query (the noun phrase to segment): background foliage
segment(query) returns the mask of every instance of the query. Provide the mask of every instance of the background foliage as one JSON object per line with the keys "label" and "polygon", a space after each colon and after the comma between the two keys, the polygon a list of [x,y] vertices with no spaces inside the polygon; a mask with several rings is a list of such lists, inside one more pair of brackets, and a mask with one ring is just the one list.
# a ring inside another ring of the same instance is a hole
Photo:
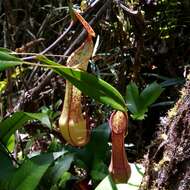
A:
{"label": "background foliage", "polygon": [[[113,98],[102,104],[87,96],[83,97],[83,109],[89,121],[89,125],[92,130],[90,143],[81,149],[74,148],[66,144],[57,127],[57,123],[60,113],[65,90],[65,79],[61,76],[54,73],[46,67],[38,67],[26,65],[20,65],[20,59],[16,58],[4,49],[0,50],[0,121],[0,186],[2,190],[13,189],[23,190],[42,189],[101,189],[103,184],[97,185],[104,179],[110,189],[116,189],[115,184],[107,177],[111,146],[109,137],[110,133],[107,122],[113,108],[124,107],[123,99],[127,102],[130,118],[128,135],[125,140],[128,157],[131,163],[141,163],[147,147],[153,138],[160,118],[163,122],[165,113],[175,102],[179,93],[178,89],[184,82],[189,70],[190,37],[189,32],[190,4],[189,0],[146,0],[112,1],[108,0],[98,1],[77,1],[73,1],[74,8],[83,10],[83,15],[88,22],[92,24],[97,36],[94,40],[96,46],[94,54],[89,62],[88,72],[96,76],[110,84],[118,90],[123,97],[119,96],[120,104],[114,107],[115,100],[113,94],[106,93],[105,97]],[[25,53],[29,56],[41,52],[56,40],[70,25],[70,16],[67,1],[51,0],[7,0],[0,2],[0,47],[7,48],[14,52],[21,53],[20,58],[26,57]],[[49,59],[64,65],[67,57],[86,39],[81,25],[78,23],[70,28],[62,40],[46,54]],[[19,66],[8,69],[3,68],[3,61],[12,66],[19,62]],[[90,97],[91,88],[81,85]]]}

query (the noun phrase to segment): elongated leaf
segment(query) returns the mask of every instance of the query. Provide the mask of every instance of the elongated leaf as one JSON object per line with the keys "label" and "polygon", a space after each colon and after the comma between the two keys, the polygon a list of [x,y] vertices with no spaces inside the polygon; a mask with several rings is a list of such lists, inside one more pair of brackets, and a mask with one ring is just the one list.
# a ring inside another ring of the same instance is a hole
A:
{"label": "elongated leaf", "polygon": [[0,60],[0,71],[3,71],[9,68],[17,66],[22,64],[22,62],[18,61],[4,61]]}
{"label": "elongated leaf", "polygon": [[[110,105],[111,106],[115,109],[123,111],[126,111],[126,107],[125,102],[123,98],[119,92],[113,87],[109,84],[101,79],[94,76],[86,72],[61,66],[59,64],[49,60],[43,56],[37,56],[37,59],[48,65],[52,66],[60,66],[60,68],[53,68],[54,71],[68,80],[80,90],[85,94],[104,104]],[[14,56],[3,50],[4,51],[0,51],[0,71],[2,71],[8,68],[23,64],[25,63],[20,59]]]}
{"label": "elongated leaf", "polygon": [[23,126],[27,121],[32,120],[37,120],[41,121],[44,124],[48,126],[50,126],[50,122],[48,117],[47,114],[41,113],[31,113],[21,112],[17,112],[10,117],[0,123],[0,138],[2,142],[6,145],[8,141],[12,134],[14,134],[16,130],[17,130]]}
{"label": "elongated leaf", "polygon": [[14,134],[12,135],[11,136],[8,140],[7,144],[6,145],[7,149],[11,152],[14,150],[15,144],[15,135]]}
{"label": "elongated leaf", "polygon": [[141,92],[140,96],[142,100],[145,107],[148,106],[149,106],[156,101],[156,100],[160,95],[163,91],[164,90],[158,83],[154,82],[149,85]]}
{"label": "elongated leaf", "polygon": [[7,69],[11,67],[14,67],[18,65],[21,65],[23,63],[22,60],[12,55],[9,54],[11,53],[7,52],[9,51],[5,49],[1,49],[0,52],[0,71],[5,71],[3,70]]}
{"label": "elongated leaf", "polygon": [[57,73],[62,76],[68,80],[80,90],[85,94],[104,104],[110,105],[111,106],[115,109],[123,111],[126,111],[126,107],[125,102],[123,98],[119,92],[112,86],[106,82],[101,79],[96,77],[91,74],[88,74],[87,72],[71,68],[61,66],[61,65],[50,60],[43,56],[37,56],[37,59],[42,62],[46,64],[51,65],[53,70]]}
{"label": "elongated leaf", "polygon": [[185,83],[185,79],[177,78],[170,78],[172,79],[168,79],[161,83],[160,85],[164,88],[169,86],[180,85]]}
{"label": "elongated leaf", "polygon": [[11,56],[9,52],[8,51],[7,49],[7,52],[4,48],[4,50],[1,50],[0,53],[0,60],[5,61],[20,61],[22,60],[12,55]]}
{"label": "elongated leaf", "polygon": [[127,86],[126,97],[128,109],[133,113],[135,113],[139,112],[141,104],[140,98],[139,95],[139,91],[137,85],[133,82],[132,82]]}
{"label": "elongated leaf", "polygon": [[39,120],[43,125],[44,123],[47,127],[51,128],[51,124],[48,116],[47,113],[34,113],[22,112],[24,113],[33,120]]}
{"label": "elongated leaf", "polygon": [[155,102],[156,100],[160,95],[164,89],[159,84],[155,82],[146,87],[141,93],[139,96],[139,91],[137,85],[133,82],[131,82],[127,87],[126,95],[126,99],[128,107],[128,109],[132,112],[132,116],[134,119],[143,120],[146,115],[145,114],[148,110],[148,108],[151,104]]}
{"label": "elongated leaf", "polygon": [[12,161],[8,155],[2,151],[0,151],[0,186],[2,190],[7,190],[8,186],[8,182],[11,181],[12,176],[14,173],[16,169],[13,166]]}
{"label": "elongated leaf", "polygon": [[76,156],[78,158],[84,162],[88,168],[94,168],[97,162],[97,161],[101,161],[105,159],[107,153],[108,147],[109,149],[108,142],[110,134],[110,129],[107,122],[97,127],[92,130],[91,139],[89,143],[83,148],[79,149],[74,147],[69,146],[67,147],[68,151],[74,153]]}
{"label": "elongated leaf", "polygon": [[[93,154],[93,158],[97,158],[101,160],[105,158],[106,151],[108,148],[108,142],[110,134],[110,129],[107,122],[99,126],[94,129],[93,129],[91,137],[91,141],[86,146],[87,152],[92,152]],[[92,150],[94,151],[91,151]]]}
{"label": "elongated leaf", "polygon": [[[44,178],[48,178],[50,183],[50,184],[46,184],[48,185],[52,184],[56,184],[61,178],[64,173],[64,172],[68,171],[70,167],[72,162],[73,162],[74,158],[73,154],[66,154],[61,157],[62,158],[57,159],[57,160],[53,166],[48,169],[47,174],[48,175],[45,175],[43,179],[44,181]],[[47,181],[45,182],[47,183]]]}
{"label": "elongated leaf", "polygon": [[108,173],[108,168],[104,162],[108,149],[109,149],[108,144],[110,133],[110,129],[108,125],[108,123],[105,123],[94,129],[91,137],[91,141],[87,145],[85,148],[87,153],[91,152],[92,158],[91,156],[90,165],[89,163],[91,170],[90,175],[93,180],[100,180],[107,176],[109,172]]}
{"label": "elongated leaf", "polygon": [[94,160],[91,171],[90,170],[91,179],[93,179],[95,181],[100,181],[104,179],[109,173],[107,165],[102,161],[104,160],[102,160],[98,158],[99,159],[94,159]]}
{"label": "elongated leaf", "polygon": [[15,173],[12,178],[9,185],[9,189],[12,190],[14,189],[19,190],[35,190],[40,181],[42,177],[49,167],[54,160],[53,154],[43,154],[45,155],[40,155],[36,156],[31,159],[26,160],[21,166]]}
{"label": "elongated leaf", "polygon": [[11,50],[10,50],[6,48],[0,47],[0,52],[11,53]]}

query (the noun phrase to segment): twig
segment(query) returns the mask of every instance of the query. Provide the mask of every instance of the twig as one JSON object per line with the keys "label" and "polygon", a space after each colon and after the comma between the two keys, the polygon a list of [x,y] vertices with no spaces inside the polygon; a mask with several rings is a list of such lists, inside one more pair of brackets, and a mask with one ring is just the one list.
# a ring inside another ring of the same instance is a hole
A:
{"label": "twig", "polygon": [[[38,53],[24,53],[26,52],[22,53],[13,52],[10,54],[15,55],[27,55],[36,56],[41,54]],[[58,57],[65,58],[64,55],[60,54],[62,55],[58,54],[43,54],[44,56],[49,57]],[[66,57],[68,57],[67,55]]]}
{"label": "twig", "polygon": [[127,14],[128,12],[128,15],[132,16],[136,16],[138,14],[138,10],[134,11],[135,10],[132,10],[125,5],[124,4],[124,3],[119,0],[114,0],[122,9],[126,11]]}
{"label": "twig", "polygon": [[[61,41],[70,30],[74,24],[73,20],[72,22],[71,20],[70,24],[67,29],[63,32],[61,36],[56,39],[58,40],[55,41],[48,47],[38,54],[43,55],[44,54],[54,47],[55,47],[55,45]],[[35,67],[28,80],[28,81],[32,81],[31,80],[37,71],[38,67]],[[32,56],[29,58],[35,59],[36,56]],[[23,59],[24,61],[24,58]]]}
{"label": "twig", "polygon": [[[42,55],[46,53],[51,49],[56,46],[56,44],[60,42],[62,39],[69,31],[72,27],[74,23],[75,22],[71,21],[69,26],[61,35],[61,36],[56,39],[58,40],[56,40],[48,47],[38,54]],[[36,56],[32,56],[23,58],[21,59],[24,61],[32,60],[36,58]]]}

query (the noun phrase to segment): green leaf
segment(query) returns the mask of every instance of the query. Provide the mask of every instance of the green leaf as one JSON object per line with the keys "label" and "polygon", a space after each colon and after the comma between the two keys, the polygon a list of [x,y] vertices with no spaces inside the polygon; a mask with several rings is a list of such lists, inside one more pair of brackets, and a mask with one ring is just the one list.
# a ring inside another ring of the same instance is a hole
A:
{"label": "green leaf", "polygon": [[37,186],[41,180],[42,177],[53,162],[64,154],[65,154],[65,151],[55,152],[46,154],[42,154],[37,156],[35,156],[30,159],[26,159],[19,168],[15,168],[12,163],[12,161],[8,155],[8,154],[1,151],[0,154],[0,167],[1,165],[0,174],[0,189],[5,190],[14,190],[12,189],[21,190],[32,190],[36,189]]}
{"label": "green leaf", "polygon": [[[37,60],[38,60],[50,66],[51,67],[57,67],[52,69],[54,70],[54,71],[68,80],[80,90],[85,94],[104,104],[110,105],[111,106],[115,109],[123,111],[126,111],[126,107],[125,102],[123,98],[119,92],[113,87],[109,84],[101,79],[94,76],[86,72],[70,68],[65,67],[55,62],[51,61],[45,57],[40,55],[41,56],[37,56]],[[2,71],[8,68],[23,64],[25,63],[20,59],[12,55],[6,50],[1,50],[0,53],[0,71]]]}
{"label": "green leaf", "polygon": [[9,51],[5,49],[1,49],[0,52],[0,71],[3,71],[11,67],[18,66],[16,65],[20,65],[24,62],[22,60],[12,55],[10,55]]}
{"label": "green leaf", "polygon": [[110,129],[108,125],[108,123],[105,123],[92,130],[91,139],[89,143],[83,148],[80,149],[72,147],[67,147],[69,151],[75,154],[76,158],[78,158],[79,159],[77,163],[74,164],[78,164],[79,162],[80,166],[83,164],[80,164],[80,160],[84,163],[85,167],[84,168],[91,171],[90,173],[91,177],[91,179],[95,181],[103,179],[108,173],[108,168],[106,164],[105,165],[107,154],[109,149],[108,142],[110,134]]}
{"label": "green leaf", "polygon": [[133,82],[132,82],[127,86],[126,97],[128,109],[133,113],[135,113],[139,112],[141,104],[139,95],[139,91],[137,85]]}
{"label": "green leaf", "polygon": [[74,23],[77,19],[74,13],[72,1],[67,0],[69,1],[66,2],[68,3],[69,11],[72,21],[74,21]]}
{"label": "green leaf", "polygon": [[128,108],[132,114],[132,118],[135,119],[139,120],[143,120],[146,115],[145,114],[148,110],[148,108],[151,104],[155,102],[156,100],[160,95],[164,89],[158,83],[154,82],[146,87],[141,93],[139,96],[139,91],[137,85],[133,82],[131,82],[127,87],[126,95],[126,99],[128,107]]}
{"label": "green leaf", "polygon": [[4,61],[0,60],[0,71],[3,71],[9,68],[17,66],[22,64],[22,62],[18,61]]}
{"label": "green leaf", "polygon": [[89,143],[83,148],[79,149],[74,147],[68,146],[67,149],[70,152],[74,153],[78,159],[82,160],[86,165],[89,169],[94,168],[95,168],[95,166],[98,161],[105,160],[108,148],[108,142],[110,134],[110,129],[108,125],[108,123],[105,123],[101,125],[100,126],[93,129],[91,135],[91,139]]}
{"label": "green leaf", "polygon": [[124,100],[120,93],[112,86],[106,82],[101,79],[94,76],[84,71],[72,68],[64,67],[57,63],[50,60],[43,56],[37,56],[37,59],[42,62],[53,67],[51,68],[57,73],[68,80],[69,81],[85,94],[94,99],[104,104],[109,105],[113,108],[117,110],[126,111],[126,105]]}
{"label": "green leaf", "polygon": [[11,152],[14,150],[15,142],[15,136],[13,135],[12,134],[8,141],[6,146],[10,153]]}
{"label": "green leaf", "polygon": [[6,48],[0,47],[0,52],[10,53],[8,54],[12,53],[10,52],[12,51]]}
{"label": "green leaf", "polygon": [[91,140],[86,146],[87,151],[92,151],[93,155],[93,157],[99,157],[99,159],[101,159],[105,158],[105,154],[107,149],[108,149],[108,142],[110,134],[110,129],[107,122],[97,127],[92,131]]}
{"label": "green leaf", "polygon": [[94,159],[94,160],[90,174],[93,180],[95,180],[99,181],[106,177],[109,173],[107,165],[100,159]]}
{"label": "green leaf", "polygon": [[146,114],[145,113],[149,110],[147,109],[145,110],[141,110],[141,112],[134,113],[130,116],[135,120],[141,120],[146,119],[144,118],[148,115]]}
{"label": "green leaf", "polygon": [[7,145],[7,143],[12,134],[14,134],[16,130],[17,130],[23,126],[27,121],[32,120],[38,120],[42,122],[44,124],[48,126],[50,125],[50,122],[48,117],[47,114],[41,113],[32,113],[20,112],[16,112],[10,117],[4,120],[0,123],[0,138],[2,142],[6,145]]}
{"label": "green leaf", "polygon": [[5,152],[1,151],[0,152],[0,186],[2,189],[3,190],[7,190],[8,186],[8,182],[11,181],[12,177],[12,176],[14,173],[16,169],[16,167],[15,169],[12,163],[12,160],[10,158]]}
{"label": "green leaf", "polygon": [[96,190],[117,190],[117,188],[111,177],[108,175],[109,176],[105,177],[95,189]]}
{"label": "green leaf", "polygon": [[161,83],[160,84],[163,88],[171,86],[180,85],[184,84],[185,83],[185,79],[177,78],[170,78],[172,79],[168,79]]}
{"label": "green leaf", "polygon": [[18,168],[14,175],[13,175],[9,185],[9,189],[12,190],[14,189],[19,190],[35,190],[40,181],[42,177],[49,167],[54,160],[53,154],[45,154],[43,155],[39,155],[27,160],[22,164],[20,168]]}
{"label": "green leaf", "polygon": [[51,128],[51,124],[48,116],[47,113],[32,113],[24,112],[27,116],[34,120],[34,119],[37,120],[41,121],[41,123],[46,125],[47,127]]}
{"label": "green leaf", "polygon": [[[66,183],[69,179],[71,179],[72,176],[70,172],[65,171],[62,175],[59,183],[58,186],[62,188],[65,187]],[[60,189],[60,188],[59,187],[59,189]]]}
{"label": "green leaf", "polygon": [[55,184],[61,179],[63,174],[64,174],[64,172],[68,171],[74,159],[74,155],[72,154],[66,154],[64,155],[55,162],[54,166],[52,166],[47,172],[47,176],[46,174],[45,178],[50,180],[51,182],[51,184]]}
{"label": "green leaf", "polygon": [[158,83],[154,82],[152,83],[145,88],[141,93],[140,96],[143,102],[144,106],[145,107],[149,106],[156,101],[156,100],[160,95],[163,91],[164,90]]}

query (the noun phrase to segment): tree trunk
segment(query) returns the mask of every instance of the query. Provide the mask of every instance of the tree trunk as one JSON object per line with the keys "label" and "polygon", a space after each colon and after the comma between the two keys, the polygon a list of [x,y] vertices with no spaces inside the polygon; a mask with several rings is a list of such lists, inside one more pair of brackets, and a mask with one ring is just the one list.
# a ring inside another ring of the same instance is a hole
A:
{"label": "tree trunk", "polygon": [[141,185],[140,190],[190,190],[190,76],[189,74],[185,85],[181,92],[181,96],[173,108],[169,111],[165,120],[160,126],[159,131],[156,138],[151,145],[148,152],[145,165],[146,171]]}

